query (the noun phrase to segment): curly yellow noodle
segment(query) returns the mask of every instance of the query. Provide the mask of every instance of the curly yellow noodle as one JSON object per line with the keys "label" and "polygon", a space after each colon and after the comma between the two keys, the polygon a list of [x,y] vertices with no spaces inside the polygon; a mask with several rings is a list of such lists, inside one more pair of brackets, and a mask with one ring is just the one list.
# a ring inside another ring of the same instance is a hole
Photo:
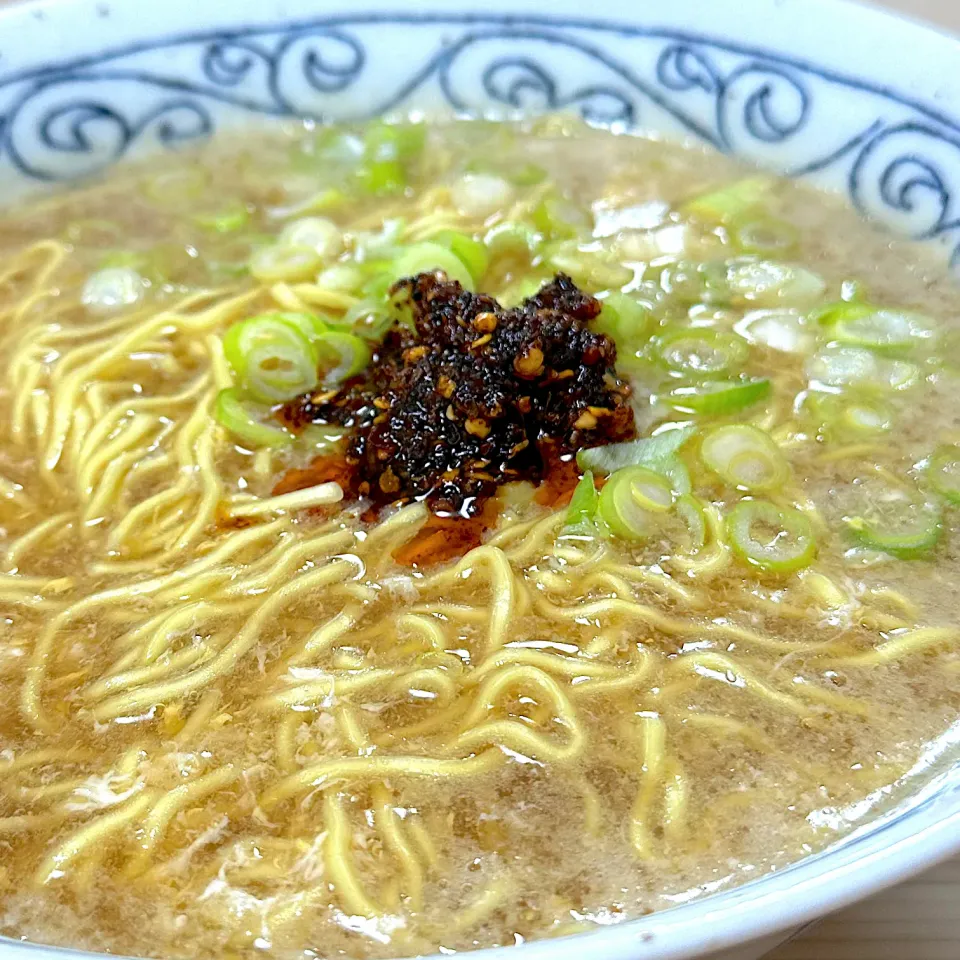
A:
{"label": "curly yellow noodle", "polygon": [[145,815],[138,837],[137,852],[127,863],[125,871],[128,876],[135,877],[147,869],[153,851],[161,841],[170,824],[178,814],[190,806],[231,785],[240,777],[241,772],[232,765],[227,765],[179,786],[168,792],[153,804]]}
{"label": "curly yellow noodle", "polygon": [[222,694],[218,687],[205,691],[194,709],[189,715],[175,738],[178,743],[185,746],[197,739],[208,729],[211,721],[219,707],[222,700]]}
{"label": "curly yellow noodle", "polygon": [[666,738],[665,724],[659,716],[652,715],[640,718],[642,729],[642,752],[643,760],[640,785],[631,811],[629,827],[630,841],[640,859],[648,859],[654,855],[651,825],[654,817],[653,806],[663,778],[665,760]]}
{"label": "curly yellow noodle", "polygon": [[349,914],[373,918],[381,912],[363,887],[354,866],[351,848],[352,832],[341,802],[334,792],[329,792],[324,797],[324,820],[327,832],[324,848],[324,858],[329,879],[333,886],[336,894]]}
{"label": "curly yellow noodle", "polygon": [[66,819],[67,814],[57,811],[50,813],[14,815],[7,817],[0,817],[0,837],[9,836],[41,830],[45,830],[58,825]]}
{"label": "curly yellow noodle", "polygon": [[599,792],[584,778],[580,778],[579,787],[583,797],[584,807],[584,826],[588,836],[595,837],[600,836],[601,828],[603,804]]}
{"label": "curly yellow noodle", "polygon": [[687,654],[677,659],[672,668],[673,671],[692,672],[703,678],[717,680],[734,688],[741,687],[752,694],[770,702],[797,716],[809,716],[811,709],[797,699],[781,692],[772,687],[728,657],[720,654],[707,652]]}
{"label": "curly yellow noodle", "polygon": [[261,809],[268,811],[284,801],[315,788],[328,787],[340,780],[364,780],[392,778],[436,778],[440,779],[478,776],[495,768],[502,763],[504,757],[497,751],[485,751],[481,754],[463,759],[440,759],[413,756],[365,757],[351,757],[323,761],[300,770],[294,775],[283,779],[267,790],[260,799]]}
{"label": "curly yellow noodle", "polygon": [[10,541],[4,553],[4,565],[8,571],[14,572],[18,569],[24,555],[28,555],[30,551],[46,541],[59,538],[62,534],[73,526],[72,515],[69,511],[55,514],[40,522],[23,535]]}
{"label": "curly yellow noodle", "polygon": [[451,918],[446,933],[470,930],[476,928],[506,903],[512,892],[511,884],[504,880],[498,880],[493,882],[483,890],[472,903],[457,912],[456,916]]}
{"label": "curly yellow noodle", "polygon": [[333,561],[319,569],[303,575],[276,590],[247,621],[237,636],[208,664],[178,679],[137,689],[124,695],[110,698],[94,708],[93,714],[101,722],[125,715],[134,715],[139,711],[180,697],[205,686],[229,673],[256,643],[261,627],[286,604],[300,595],[319,586],[334,583],[349,576],[353,570],[352,565],[341,561]]}
{"label": "curly yellow noodle", "polygon": [[665,840],[675,843],[682,842],[689,832],[688,812],[689,802],[689,793],[686,776],[680,762],[675,755],[670,755],[665,763],[664,776],[663,827]]}
{"label": "curly yellow noodle", "polygon": [[954,646],[960,638],[960,631],[955,628],[931,628],[911,630],[885,641],[868,652],[849,657],[838,658],[835,663],[862,666],[882,664],[902,660],[919,653],[943,646]]}
{"label": "curly yellow noodle", "polygon": [[89,848],[101,846],[140,818],[156,799],[156,795],[151,791],[145,790],[113,811],[98,818],[78,830],[67,838],[45,857],[35,875],[35,884],[43,885],[64,875],[65,869],[70,863],[83,855]]}
{"label": "curly yellow noodle", "polygon": [[331,705],[339,696],[381,685],[387,685],[398,678],[395,671],[388,669],[367,670],[354,675],[327,675],[322,678],[293,686],[287,689],[262,698],[257,701],[257,706],[266,711],[276,712],[291,708],[296,709],[320,705]]}

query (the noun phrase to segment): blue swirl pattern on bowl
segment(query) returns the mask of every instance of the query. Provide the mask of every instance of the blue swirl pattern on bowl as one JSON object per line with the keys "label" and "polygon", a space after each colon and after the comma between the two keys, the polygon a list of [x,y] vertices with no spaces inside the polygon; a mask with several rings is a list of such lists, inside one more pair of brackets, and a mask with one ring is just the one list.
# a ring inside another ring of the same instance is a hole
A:
{"label": "blue swirl pattern on bowl", "polygon": [[[687,32],[576,19],[477,15],[344,15],[270,26],[180,34],[0,77],[0,179],[28,183],[57,182],[92,174],[141,146],[181,144],[256,116],[357,119],[414,106],[476,113],[574,108],[593,122],[649,128],[692,137],[726,152],[844,191],[859,210],[915,238],[939,241],[960,268],[960,123],[899,92],[772,51]],[[840,873],[896,844],[913,846],[921,830],[956,818],[960,803],[960,766],[953,764],[905,801],[828,848],[779,872],[709,898],[715,912],[743,910],[758,898],[758,888],[798,889],[824,883],[823,860]],[[594,947],[617,935],[614,929],[578,938],[582,952],[614,956],[613,948]],[[46,947],[0,939],[0,953],[48,957]],[[557,942],[526,947],[528,957],[552,958]],[[664,921],[662,914],[628,926],[645,930]],[[615,954],[633,956],[632,940]],[[770,911],[776,892],[763,905]],[[57,956],[90,956],[58,951]]]}
{"label": "blue swirl pattern on bowl", "polygon": [[242,121],[244,115],[345,119],[376,115],[413,105],[470,112],[574,108],[593,122],[646,127],[693,136],[720,149],[794,175],[810,175],[826,186],[842,187],[859,210],[916,239],[934,239],[948,247],[953,263],[960,263],[960,125],[928,107],[890,90],[767,50],[744,47],[692,33],[578,20],[469,14],[454,16],[385,14],[330,17],[276,27],[244,28],[169,37],[0,79],[0,162],[28,180],[58,181],[94,172],[144,142],[172,146]]}

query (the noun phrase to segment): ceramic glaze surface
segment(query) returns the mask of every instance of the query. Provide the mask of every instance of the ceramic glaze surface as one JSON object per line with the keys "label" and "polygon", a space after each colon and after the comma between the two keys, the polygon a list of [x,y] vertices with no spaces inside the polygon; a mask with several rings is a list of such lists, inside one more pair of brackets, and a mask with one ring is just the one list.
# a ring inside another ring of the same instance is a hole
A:
{"label": "ceramic glaze surface", "polygon": [[[953,262],[960,262],[960,80],[960,48],[954,42],[874,12],[830,0],[677,0],[666,13],[651,3],[596,2],[585,17],[582,4],[561,0],[547,13],[539,3],[424,3],[412,14],[407,3],[254,3],[170,2],[147,18],[135,0],[110,4],[63,0],[11,8],[0,15],[0,196],[10,198],[101,170],[117,160],[272,118],[357,119],[396,111],[496,113],[573,109],[592,121],[689,138],[846,194],[858,210],[915,239],[937,242]],[[784,931],[917,871],[960,848],[960,775],[948,769],[911,802],[827,852],[758,882],[651,918],[569,940],[477,954],[477,958],[660,960],[713,956],[717,960],[751,960],[780,941]],[[49,960],[69,953],[0,941],[0,958]]]}

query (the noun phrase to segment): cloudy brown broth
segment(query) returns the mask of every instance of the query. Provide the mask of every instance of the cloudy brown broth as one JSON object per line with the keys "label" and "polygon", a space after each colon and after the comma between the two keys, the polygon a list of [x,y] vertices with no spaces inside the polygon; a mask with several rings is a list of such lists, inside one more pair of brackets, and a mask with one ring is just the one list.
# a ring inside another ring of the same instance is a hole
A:
{"label": "cloudy brown broth", "polygon": [[[713,153],[549,119],[524,129],[486,124],[432,125],[425,144],[397,147],[379,126],[338,137],[324,131],[276,128],[131,168],[3,214],[0,238],[0,934],[42,943],[153,957],[391,957],[519,943],[624,921],[765,875],[831,844],[918,785],[919,759],[957,721],[960,698],[952,444],[958,443],[955,288],[933,256],[861,221],[836,198],[790,182],[766,181],[749,209],[716,215],[691,202],[759,175]],[[697,427],[668,459],[690,482],[669,495],[699,511],[703,537],[676,517],[631,538],[596,520],[568,525],[569,487],[543,498],[528,483],[503,486],[481,545],[461,558],[408,563],[429,508],[420,501],[374,513],[365,499],[271,509],[273,490],[288,470],[343,451],[336,432],[266,447],[231,433],[217,420],[216,395],[236,380],[220,341],[228,327],[270,310],[322,314],[371,341],[390,320],[384,284],[362,291],[410,247],[453,230],[485,242],[491,258],[475,279],[481,292],[515,303],[561,269],[602,300],[620,288],[644,308],[633,329],[616,328],[619,374],[631,380],[639,436],[672,423]],[[305,216],[333,221],[338,239],[300,268],[247,269]],[[773,542],[766,554],[733,527],[734,506],[762,500],[803,527],[812,551],[798,561],[768,516],[749,529]],[[682,347],[673,369],[663,356],[681,329],[737,354],[735,367],[705,378]],[[759,463],[710,453],[725,425],[755,425],[775,446]],[[736,280],[745,263],[789,263],[764,289]],[[504,220],[528,225],[534,248],[495,240]],[[775,455],[787,468],[777,483],[749,485]],[[743,255],[748,228],[783,249]],[[701,405],[705,380],[722,383],[720,408]],[[878,309],[912,317],[904,339],[900,320],[870,320]],[[726,391],[768,381],[748,404]],[[780,311],[767,327],[756,310]]]}

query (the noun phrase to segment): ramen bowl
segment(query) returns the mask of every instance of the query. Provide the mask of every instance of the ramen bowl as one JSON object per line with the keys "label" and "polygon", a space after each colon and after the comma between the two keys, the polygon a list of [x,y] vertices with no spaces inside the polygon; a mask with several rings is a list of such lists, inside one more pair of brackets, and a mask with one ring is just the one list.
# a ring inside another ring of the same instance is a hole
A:
{"label": "ramen bowl", "polygon": [[[960,262],[960,51],[956,40],[874,10],[835,0],[681,0],[658,6],[598,0],[587,10],[574,0],[558,0],[547,9],[531,0],[403,3],[270,2],[190,3],[174,0],[146,11],[136,0],[61,0],[13,4],[0,12],[0,194],[7,202],[101,172],[112,164],[278,118],[352,121],[392,114],[521,115],[573,110],[592,124],[697,142],[844,196],[860,213],[909,238],[935,245],[949,262]],[[960,771],[953,760],[959,725],[920,760],[929,771],[922,787],[824,851],[732,889],[693,891],[702,895],[644,919],[608,924],[586,934],[476,953],[478,960],[573,960],[588,954],[603,960],[671,960],[758,957],[804,924],[919,872],[960,849]],[[0,939],[2,960],[67,958],[72,952]]]}

